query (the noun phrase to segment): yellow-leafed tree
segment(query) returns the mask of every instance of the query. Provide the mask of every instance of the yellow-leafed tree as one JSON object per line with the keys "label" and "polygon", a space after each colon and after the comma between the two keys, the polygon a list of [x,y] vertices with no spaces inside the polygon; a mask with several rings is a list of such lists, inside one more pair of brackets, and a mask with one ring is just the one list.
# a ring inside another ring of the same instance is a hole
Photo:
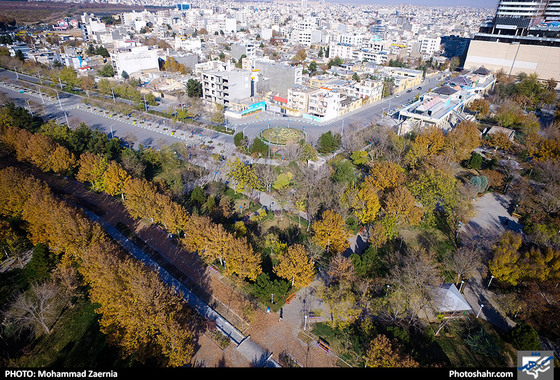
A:
{"label": "yellow-leafed tree", "polygon": [[358,187],[352,185],[345,191],[344,200],[353,211],[355,216],[359,219],[362,224],[368,224],[374,221],[377,216],[381,206],[377,192],[377,188],[372,186],[368,186],[368,182],[364,182]]}
{"label": "yellow-leafed tree", "polygon": [[315,222],[312,227],[314,233],[313,240],[316,244],[324,249],[330,250],[334,253],[339,253],[345,250],[349,245],[348,238],[349,240],[350,235],[345,222],[341,215],[331,210],[326,210],[323,214],[321,220]]}
{"label": "yellow-leafed tree", "polygon": [[376,368],[380,367],[385,368],[410,368],[419,367],[419,364],[414,359],[407,355],[402,353],[400,348],[397,344],[393,344],[386,336],[380,334],[372,341],[371,341],[364,358],[366,366]]}
{"label": "yellow-leafed tree", "polygon": [[515,286],[523,275],[521,266],[518,264],[521,257],[519,250],[522,244],[522,236],[511,231],[506,231],[502,236],[494,248],[494,257],[489,263],[489,268],[492,275],[496,277],[496,279],[506,284]]}
{"label": "yellow-leafed tree", "polygon": [[227,162],[228,172],[228,177],[237,184],[235,188],[236,192],[240,193],[244,191],[249,191],[255,189],[260,190],[262,186],[255,172],[254,168],[250,165],[244,163],[237,158],[235,160],[231,160]]}
{"label": "yellow-leafed tree", "polygon": [[110,161],[105,172],[103,176],[103,190],[108,194],[112,196],[120,195],[124,201],[124,190],[126,183],[130,178],[127,172],[122,167],[120,164],[114,161]]}
{"label": "yellow-leafed tree", "polygon": [[313,263],[308,256],[303,245],[296,244],[291,246],[286,250],[279,252],[278,257],[279,263],[274,267],[274,271],[278,276],[291,281],[292,285],[298,288],[307,287],[313,281],[315,274]]}
{"label": "yellow-leafed tree", "polygon": [[369,172],[370,175],[366,177],[364,181],[367,187],[374,186],[381,191],[399,186],[405,182],[406,178],[404,169],[397,163],[390,161],[379,161],[372,163]]}
{"label": "yellow-leafed tree", "polygon": [[80,157],[78,163],[79,167],[76,179],[81,182],[89,182],[94,190],[98,191],[102,191],[104,185],[103,184],[104,174],[108,166],[108,162],[106,158],[89,152],[85,152]]}

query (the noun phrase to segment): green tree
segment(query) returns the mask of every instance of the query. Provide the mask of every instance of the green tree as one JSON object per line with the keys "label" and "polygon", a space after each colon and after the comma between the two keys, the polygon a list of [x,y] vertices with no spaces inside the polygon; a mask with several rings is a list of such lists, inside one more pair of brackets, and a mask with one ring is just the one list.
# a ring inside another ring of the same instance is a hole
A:
{"label": "green tree", "polygon": [[192,78],[188,80],[186,85],[188,98],[189,97],[194,98],[198,98],[202,97],[202,85],[200,81]]}
{"label": "green tree", "polygon": [[322,154],[329,154],[334,152],[340,147],[341,143],[341,138],[340,134],[333,135],[332,131],[329,131],[322,134],[319,139],[317,146],[317,151]]}
{"label": "green tree", "polygon": [[20,50],[18,48],[15,53],[15,58],[16,58],[22,62],[24,62],[26,58],[24,53]]}
{"label": "green tree", "polygon": [[539,340],[538,333],[532,326],[525,322],[521,322],[514,327],[511,331],[512,343],[515,348],[519,350],[530,350],[537,351],[542,349],[542,346]]}
{"label": "green tree", "polygon": [[313,61],[312,61],[308,64],[307,68],[311,76],[317,72],[318,65],[317,67],[317,62]]}
{"label": "green tree", "polygon": [[256,154],[262,157],[266,157],[269,153],[269,149],[270,149],[268,145],[264,143],[264,141],[258,137],[256,137],[251,145],[249,151],[250,149],[251,154]]}
{"label": "green tree", "polygon": [[98,74],[103,77],[113,77],[114,75],[114,70],[112,65],[108,63],[109,64],[105,64],[102,68],[98,70]]}

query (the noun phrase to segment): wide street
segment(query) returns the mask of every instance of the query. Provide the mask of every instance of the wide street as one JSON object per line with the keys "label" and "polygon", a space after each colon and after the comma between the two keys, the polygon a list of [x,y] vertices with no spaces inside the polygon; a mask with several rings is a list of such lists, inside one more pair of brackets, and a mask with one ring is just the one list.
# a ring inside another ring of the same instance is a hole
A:
{"label": "wide street", "polygon": [[264,129],[277,126],[284,127],[290,127],[302,130],[308,135],[309,141],[316,141],[321,134],[330,130],[341,134],[350,126],[354,126],[358,128],[364,127],[380,119],[384,112],[390,113],[394,112],[413,101],[418,94],[424,93],[440,84],[442,75],[440,74],[427,79],[420,85],[421,89],[415,88],[408,92],[402,92],[365,106],[328,122],[320,123],[307,119],[292,117],[283,117],[267,110],[258,114],[246,117],[240,120],[234,119],[229,119],[230,126],[252,138],[256,137]]}
{"label": "wide street", "polygon": [[[82,96],[59,91],[59,99],[48,99],[39,91],[38,78],[7,70],[0,70],[0,89],[20,106],[29,107],[28,101],[43,105],[43,114],[49,118],[54,118],[63,123],[68,121],[71,127],[78,122],[83,122],[110,135],[133,143],[156,148],[183,141],[188,145],[196,146],[202,144],[212,145],[215,153],[227,155],[234,149],[232,135],[215,132],[198,126],[179,123],[175,126],[182,131],[174,132],[170,121],[147,114],[145,119],[160,120],[152,123],[129,119],[122,115],[116,115],[86,106],[81,100]],[[350,126],[363,127],[379,119],[384,112],[395,111],[412,101],[417,95],[437,86],[440,82],[441,74],[427,79],[421,85],[422,89],[415,88],[408,92],[400,93],[368,105],[329,122],[319,123],[307,119],[291,117],[281,117],[269,111],[262,112],[242,119],[227,119],[227,126],[252,138],[256,137],[264,129],[277,126],[298,128],[307,134],[309,141],[316,141],[321,134],[329,130],[341,133]],[[22,93],[17,85],[18,83],[27,88],[35,89],[34,94],[27,91]],[[18,82],[18,78],[25,80]]]}

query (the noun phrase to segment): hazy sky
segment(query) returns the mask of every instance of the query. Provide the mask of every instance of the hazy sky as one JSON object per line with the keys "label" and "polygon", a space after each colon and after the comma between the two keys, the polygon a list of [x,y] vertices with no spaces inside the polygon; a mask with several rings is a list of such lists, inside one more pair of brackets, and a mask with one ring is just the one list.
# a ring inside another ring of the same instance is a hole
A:
{"label": "hazy sky", "polygon": [[348,3],[371,4],[385,4],[390,5],[403,4],[407,4],[423,6],[465,6],[496,9],[499,0],[326,0],[331,2]]}

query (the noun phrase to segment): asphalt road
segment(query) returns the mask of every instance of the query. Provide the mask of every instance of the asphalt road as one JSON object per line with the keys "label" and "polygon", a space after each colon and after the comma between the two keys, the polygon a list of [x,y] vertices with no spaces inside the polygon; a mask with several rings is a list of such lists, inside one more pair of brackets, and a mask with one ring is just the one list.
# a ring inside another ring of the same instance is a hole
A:
{"label": "asphalt road", "polygon": [[440,84],[442,75],[437,75],[425,80],[420,86],[422,89],[415,88],[408,92],[400,93],[365,106],[328,122],[322,123],[318,123],[307,119],[292,117],[282,117],[272,112],[266,111],[240,120],[234,119],[228,119],[230,125],[240,131],[244,131],[244,134],[252,138],[256,137],[260,131],[269,127],[279,126],[284,127],[290,127],[303,130],[311,140],[316,140],[321,134],[330,130],[334,132],[343,133],[345,127],[352,125],[360,127],[364,127],[379,119],[383,113],[401,108],[414,100],[417,95],[424,93]]}
{"label": "asphalt road", "polygon": [[[36,94],[32,95],[11,91],[5,87],[0,88],[9,90],[4,92],[20,105],[25,106],[25,101],[31,99],[44,105],[47,117],[55,118],[61,122],[71,121],[75,119],[84,122],[91,127],[99,129],[116,137],[123,138],[134,134],[136,143],[146,146],[160,147],[182,141],[198,144],[209,141],[229,145],[233,145],[233,136],[214,132],[204,128],[189,126],[182,123],[182,128],[198,139],[186,140],[179,135],[164,134],[162,129],[148,128],[141,128],[124,120],[116,119],[97,113],[87,112],[86,108],[81,105],[77,108],[81,101],[81,96],[62,92],[58,93],[60,98],[46,101]],[[242,131],[251,138],[257,137],[260,131],[270,127],[279,126],[291,127],[303,130],[311,141],[316,141],[321,134],[329,130],[336,132],[344,133],[344,127],[352,126],[363,127],[379,119],[384,112],[395,111],[412,101],[419,94],[439,85],[442,75],[437,75],[425,80],[421,85],[422,89],[413,89],[409,92],[400,93],[368,105],[328,122],[320,123],[301,118],[291,117],[283,117],[268,111],[249,116],[241,120],[235,119],[229,119],[226,124],[237,131]],[[7,70],[0,70],[0,81],[10,84],[18,83],[17,78],[23,78],[28,87],[33,87],[33,83],[40,83],[37,78]]]}

